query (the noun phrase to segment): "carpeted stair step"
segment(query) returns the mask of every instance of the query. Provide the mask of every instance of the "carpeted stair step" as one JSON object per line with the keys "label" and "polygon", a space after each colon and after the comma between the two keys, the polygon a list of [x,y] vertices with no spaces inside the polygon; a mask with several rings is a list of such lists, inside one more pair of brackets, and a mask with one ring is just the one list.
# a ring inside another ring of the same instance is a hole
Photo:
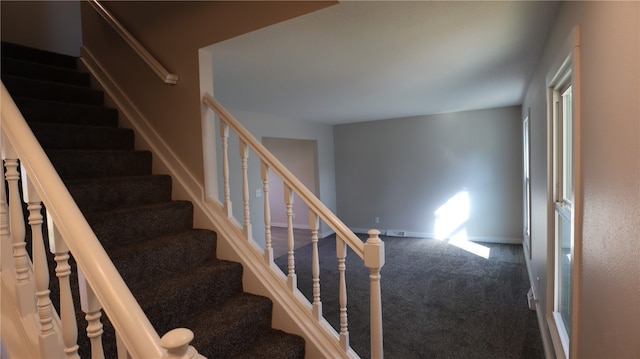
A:
{"label": "carpeted stair step", "polygon": [[18,97],[13,97],[16,104],[28,122],[48,123],[71,124],[93,126],[98,126],[117,127],[118,123],[118,113],[116,109],[98,106],[52,101]]}
{"label": "carpeted stair step", "polygon": [[71,85],[88,87],[90,84],[90,78],[88,73],[78,71],[78,70],[41,64],[2,56],[1,65],[2,76],[8,75],[13,76],[40,80],[54,82]]}
{"label": "carpeted stair step", "polygon": [[20,97],[27,97],[36,99],[92,105],[103,105],[103,92],[83,86],[79,86],[63,84],[52,82],[19,77],[7,75],[2,75],[2,80],[7,88],[13,96]]}
{"label": "carpeted stair step", "polygon": [[39,49],[2,41],[0,44],[0,54],[4,57],[14,58],[32,62],[71,69],[75,69],[77,65],[77,58],[69,55],[61,54]]}
{"label": "carpeted stair step", "polygon": [[147,151],[100,150],[50,150],[46,153],[63,180],[76,179],[150,175],[151,173],[151,153]]}
{"label": "carpeted stair step", "polygon": [[127,246],[114,247],[108,251],[109,256],[129,287],[139,287],[148,282],[150,278],[166,276],[193,267],[198,266],[212,259],[215,255],[217,241],[215,232],[202,229],[191,229],[180,233],[157,237]]}
{"label": "carpeted stair step", "polygon": [[122,208],[166,202],[171,200],[172,181],[170,176],[164,175],[150,175],[146,176],[115,177],[109,178],[68,180],[65,184],[72,196],[83,213],[88,214],[94,212],[107,211]]}
{"label": "carpeted stair step", "polygon": [[[131,290],[154,327],[160,334],[177,327],[185,327],[196,331],[196,318],[208,310],[216,310],[220,313],[219,307],[226,306],[230,299],[242,294],[242,266],[238,263],[216,259],[212,259],[201,265],[191,267],[187,261],[184,265],[185,270],[166,277],[156,277],[154,281],[149,281],[145,287],[132,287]],[[249,307],[243,309],[245,316],[254,316],[253,308]]]}
{"label": "carpeted stair step", "polygon": [[102,244],[107,249],[117,246],[128,245],[150,239],[159,236],[178,233],[191,229],[193,224],[193,207],[190,201],[173,201],[165,203],[120,209],[111,211],[93,213],[86,215],[87,220]]}
{"label": "carpeted stair step", "polygon": [[201,313],[198,317],[196,323],[191,327],[197,335],[192,343],[204,357],[221,359],[233,357],[251,349],[259,337],[271,331],[272,302],[267,298],[246,293],[241,293],[227,301],[222,305]]}
{"label": "carpeted stair step", "polygon": [[86,126],[59,124],[35,123],[29,123],[30,127],[44,149],[76,149],[99,150],[134,150],[134,134],[132,130],[114,127],[110,128],[91,126]]}

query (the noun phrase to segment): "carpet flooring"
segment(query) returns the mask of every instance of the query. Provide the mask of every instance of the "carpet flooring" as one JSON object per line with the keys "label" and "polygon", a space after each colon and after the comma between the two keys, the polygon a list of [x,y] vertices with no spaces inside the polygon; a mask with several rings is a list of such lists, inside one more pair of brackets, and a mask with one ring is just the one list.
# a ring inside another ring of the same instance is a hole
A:
{"label": "carpet flooring", "polygon": [[[385,243],[386,263],[381,272],[385,359],[454,358],[514,358],[545,358],[535,312],[527,308],[526,294],[529,287],[522,247],[517,245],[477,243],[489,250],[488,259],[466,251],[445,241],[415,238],[381,237]],[[348,318],[351,347],[365,359],[370,356],[369,316],[369,290],[368,271],[359,257],[349,249],[347,260]],[[339,329],[338,282],[338,269],[335,253],[335,237],[331,236],[319,241],[321,293],[324,316],[333,327]],[[299,288],[307,298],[312,298],[311,273],[311,244],[295,250],[296,268]],[[287,259],[285,255],[275,259],[278,266],[286,272]]]}

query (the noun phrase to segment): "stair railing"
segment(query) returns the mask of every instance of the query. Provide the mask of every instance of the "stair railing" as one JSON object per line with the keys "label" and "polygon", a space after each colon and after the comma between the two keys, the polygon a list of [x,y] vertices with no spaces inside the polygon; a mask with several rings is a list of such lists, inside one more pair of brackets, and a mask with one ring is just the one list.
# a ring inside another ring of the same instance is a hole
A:
{"label": "stair railing", "polygon": [[[77,206],[2,82],[0,98],[0,147],[8,192],[8,204],[5,192],[5,180],[0,181],[0,233],[3,253],[1,262],[3,286],[7,285],[25,328],[30,327],[29,322],[39,330],[37,337],[28,339],[39,348],[40,358],[78,358],[77,329],[74,306],[69,281],[71,270],[68,260],[71,252],[77,264],[82,309],[88,322],[87,334],[91,340],[92,358],[103,358],[101,312],[103,308],[116,331],[119,358],[202,358],[189,343],[193,338],[193,332],[182,328],[172,330],[160,339]],[[51,252],[55,255],[56,267],[55,272],[60,284],[60,314],[56,313],[49,296],[49,273],[43,233],[47,233]],[[23,198],[27,206],[32,242],[32,263],[26,250],[26,232],[20,193],[20,181],[22,185]],[[46,209],[46,224],[42,213],[43,203]],[[45,223],[48,230],[43,231]]]}
{"label": "stair railing", "polygon": [[346,353],[350,350],[347,316],[347,290],[345,273],[346,269],[345,260],[348,246],[363,260],[370,273],[370,307],[371,359],[383,358],[382,310],[380,280],[380,270],[385,261],[384,244],[380,239],[378,230],[370,230],[368,240],[364,243],[269,151],[218,102],[208,93],[203,96],[203,103],[218,116],[220,123],[223,189],[223,197],[221,205],[229,218],[233,218],[230,189],[228,146],[229,129],[235,132],[240,142],[240,157],[242,172],[243,216],[241,223],[243,232],[247,240],[252,240],[247,169],[250,148],[261,160],[261,177],[263,185],[263,193],[265,240],[264,258],[265,264],[271,268],[274,262],[271,235],[268,172],[273,171],[283,180],[285,188],[285,200],[287,219],[287,287],[292,291],[298,290],[295,269],[292,202],[294,194],[303,200],[309,209],[309,219],[312,241],[312,265],[313,299],[311,309],[314,319],[319,321],[323,318],[319,279],[318,235],[319,229],[319,220],[324,221],[336,234],[336,240],[339,276],[340,333],[339,337],[341,349]]}
{"label": "stair railing", "polygon": [[176,84],[179,79],[179,75],[171,73],[143,46],[98,0],[87,0],[89,3],[124,40],[134,51],[160,78],[165,84]]}

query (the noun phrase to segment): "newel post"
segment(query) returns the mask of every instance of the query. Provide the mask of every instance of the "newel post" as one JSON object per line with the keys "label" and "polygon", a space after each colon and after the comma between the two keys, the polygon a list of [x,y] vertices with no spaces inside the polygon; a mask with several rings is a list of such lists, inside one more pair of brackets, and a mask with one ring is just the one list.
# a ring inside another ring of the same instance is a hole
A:
{"label": "newel post", "polygon": [[370,271],[370,319],[371,341],[371,357],[375,359],[380,359],[384,357],[383,348],[382,310],[380,278],[380,270],[385,262],[385,256],[384,243],[379,237],[380,231],[373,229],[368,231],[369,237],[364,246],[364,264]]}
{"label": "newel post", "polygon": [[161,339],[161,346],[168,351],[163,357],[163,359],[197,359],[201,358],[204,359],[193,346],[189,345],[195,336],[191,330],[184,328],[176,328],[166,333]]}

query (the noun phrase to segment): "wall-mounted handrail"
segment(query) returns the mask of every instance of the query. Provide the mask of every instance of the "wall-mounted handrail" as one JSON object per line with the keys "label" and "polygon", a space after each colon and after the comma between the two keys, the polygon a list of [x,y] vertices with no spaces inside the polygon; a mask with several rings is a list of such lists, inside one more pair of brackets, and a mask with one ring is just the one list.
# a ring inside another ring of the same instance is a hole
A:
{"label": "wall-mounted handrail", "polygon": [[162,80],[165,84],[176,84],[179,79],[179,75],[171,73],[150,53],[103,5],[97,0],[87,0],[91,5],[112,27],[127,43],[148,65]]}
{"label": "wall-mounted handrail", "polygon": [[[25,176],[22,180],[28,182],[29,190],[34,189],[47,210],[47,214],[54,223],[75,260],[79,269],[122,340],[129,354],[134,358],[154,358],[173,357],[171,350],[165,350],[158,335],[120,275],[78,207],[2,82],[0,82],[0,126],[2,137],[0,144],[4,161],[6,153],[5,149],[10,148],[17,158]],[[185,337],[179,330],[176,335],[173,330],[162,337]],[[184,346],[184,350],[193,350],[193,347]],[[4,139],[9,143],[3,144]]]}

